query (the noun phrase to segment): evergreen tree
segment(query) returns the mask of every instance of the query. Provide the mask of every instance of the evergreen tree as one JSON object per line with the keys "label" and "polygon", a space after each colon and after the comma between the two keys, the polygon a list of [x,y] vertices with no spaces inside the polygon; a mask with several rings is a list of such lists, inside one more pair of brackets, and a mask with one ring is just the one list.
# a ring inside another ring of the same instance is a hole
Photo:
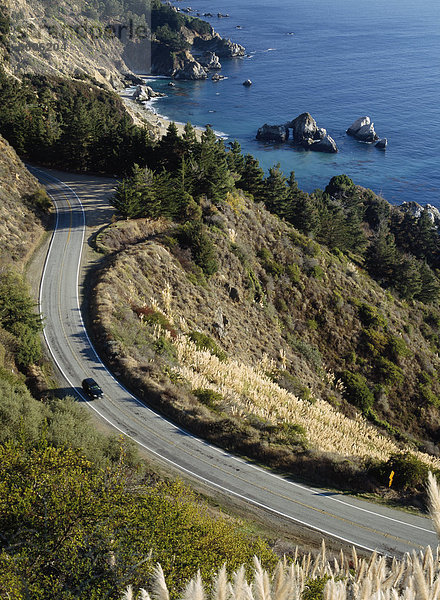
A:
{"label": "evergreen tree", "polygon": [[264,201],[265,184],[264,179],[264,171],[260,166],[258,160],[248,153],[244,159],[244,166],[241,178],[236,185],[239,188],[252,195],[255,202],[260,202]]}
{"label": "evergreen tree", "polygon": [[112,205],[117,209],[120,214],[126,218],[138,218],[142,217],[157,218],[161,212],[161,203],[157,191],[157,183],[153,172],[147,168],[142,169],[136,163],[133,168],[132,174],[129,178],[125,178],[118,186],[115,194],[111,201]]}
{"label": "evergreen tree", "polygon": [[420,264],[414,256],[410,255],[406,255],[401,258],[395,271],[393,279],[393,286],[401,297],[408,300],[413,298],[421,293],[422,289],[422,281],[420,271]]}
{"label": "evergreen tree", "polygon": [[312,197],[299,189],[298,184],[296,180],[294,171],[291,171],[288,183],[288,208],[286,218],[290,223],[300,231],[308,235],[315,230],[318,222],[318,213]]}
{"label": "evergreen tree", "polygon": [[194,153],[198,144],[197,139],[196,131],[190,122],[187,122],[184,128],[184,132],[182,136],[183,143],[185,154],[186,155]]}
{"label": "evergreen tree", "polygon": [[265,200],[266,208],[271,212],[278,215],[281,218],[285,218],[289,212],[289,204],[288,200],[289,192],[288,188],[286,184],[287,180],[286,178],[280,169],[280,163],[279,163],[269,169],[269,174],[265,181]]}
{"label": "evergreen tree", "polygon": [[195,189],[199,195],[206,195],[209,199],[215,203],[223,201],[226,197],[227,193],[231,191],[234,183],[228,168],[225,149],[223,141],[217,139],[212,129],[208,126],[202,136],[199,154],[197,158],[198,169],[196,177]]}
{"label": "evergreen tree", "polygon": [[168,127],[166,135],[161,140],[158,145],[158,159],[161,166],[170,171],[175,171],[179,168],[181,159],[184,153],[184,149],[185,143],[179,135],[176,124],[173,121]]}
{"label": "evergreen tree", "polygon": [[398,256],[394,236],[386,225],[382,225],[376,235],[373,239],[368,249],[366,257],[366,264],[368,271],[372,277],[383,283],[389,284],[393,281],[398,264]]}
{"label": "evergreen tree", "polygon": [[237,180],[242,176],[244,170],[245,162],[244,156],[243,156],[240,144],[237,140],[233,140],[235,141],[229,143],[230,149],[227,155],[227,160],[229,169],[234,176]]}
{"label": "evergreen tree", "polygon": [[421,283],[421,287],[420,291],[415,293],[414,298],[424,303],[432,303],[439,299],[440,291],[440,282],[430,267],[425,261],[420,261],[419,272]]}

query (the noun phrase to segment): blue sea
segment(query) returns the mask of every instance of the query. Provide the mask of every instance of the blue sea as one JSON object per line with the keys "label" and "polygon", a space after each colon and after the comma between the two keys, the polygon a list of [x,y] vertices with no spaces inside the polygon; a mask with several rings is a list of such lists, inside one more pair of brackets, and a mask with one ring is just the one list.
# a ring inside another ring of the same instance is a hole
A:
{"label": "blue sea", "polygon": [[[300,186],[307,191],[325,187],[332,175],[346,173],[357,183],[370,188],[394,204],[412,200],[440,207],[440,1],[434,0],[274,0],[270,3],[262,0],[195,0],[191,5],[195,12],[228,13],[230,18],[206,18],[222,36],[230,38],[246,47],[247,56],[242,59],[223,60],[222,74],[228,79],[215,83],[211,81],[177,82],[175,88],[169,88],[166,80],[156,80],[152,86],[168,95],[154,104],[157,112],[175,120],[203,126],[208,123],[232,140],[237,138],[245,152],[255,155],[265,169],[279,162],[286,174],[294,170]],[[282,124],[307,111],[336,140],[339,154],[331,155],[295,150],[288,143],[280,146],[268,145],[255,141],[256,130],[264,123]],[[344,132],[354,120],[363,115],[370,115],[379,136],[389,138],[386,152],[348,137]],[[248,77],[254,84],[246,89],[242,84]]]}

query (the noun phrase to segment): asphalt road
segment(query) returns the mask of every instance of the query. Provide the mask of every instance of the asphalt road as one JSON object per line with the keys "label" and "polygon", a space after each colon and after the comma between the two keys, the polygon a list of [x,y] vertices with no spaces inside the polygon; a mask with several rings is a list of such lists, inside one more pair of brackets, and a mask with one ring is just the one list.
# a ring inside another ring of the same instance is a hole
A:
{"label": "asphalt road", "polygon": [[[57,219],[41,282],[40,295],[40,309],[45,318],[44,336],[51,354],[70,388],[94,411],[117,431],[129,437],[161,461],[200,481],[214,489],[245,501],[293,522],[299,523],[323,534],[366,550],[375,550],[386,555],[397,555],[431,545],[434,549],[438,542],[430,520],[346,496],[304,486],[274,474],[216,448],[180,429],[148,408],[119,384],[99,359],[84,327],[79,300],[79,283],[81,256],[85,242],[85,213],[79,197],[73,189],[43,170],[31,169],[46,187],[57,208]],[[102,399],[88,401],[81,391],[81,381],[86,377],[94,377],[105,392]]]}

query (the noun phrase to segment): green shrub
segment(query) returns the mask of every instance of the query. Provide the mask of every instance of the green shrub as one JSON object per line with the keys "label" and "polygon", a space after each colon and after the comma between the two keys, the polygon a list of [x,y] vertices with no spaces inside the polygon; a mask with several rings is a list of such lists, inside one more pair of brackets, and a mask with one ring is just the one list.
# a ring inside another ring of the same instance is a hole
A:
{"label": "green shrub", "polygon": [[284,273],[285,270],[283,265],[282,265],[275,260],[271,252],[267,248],[263,248],[257,251],[257,255],[260,259],[263,267],[267,273],[277,278]]}
{"label": "green shrub", "polygon": [[401,358],[409,356],[411,353],[407,346],[401,337],[394,336],[389,336],[386,346],[386,353],[390,360],[398,364]]}
{"label": "green shrub", "polygon": [[32,206],[36,207],[44,212],[48,212],[52,204],[50,199],[45,190],[39,188],[31,195],[27,199],[29,203]]}
{"label": "green shrub", "polygon": [[310,269],[309,274],[309,276],[319,280],[323,279],[324,275],[324,271],[320,265],[315,265]]}
{"label": "green shrub", "polygon": [[376,308],[366,303],[361,303],[359,307],[359,316],[362,322],[366,327],[381,328],[387,328],[387,322],[385,318],[380,314]]}
{"label": "green shrub", "polygon": [[424,488],[427,480],[429,469],[427,465],[420,460],[414,455],[407,452],[405,453],[392,455],[387,462],[380,465],[378,471],[381,481],[384,485],[388,485],[390,475],[393,470],[394,472],[392,487],[401,490],[412,490]]}
{"label": "green shrub", "polygon": [[368,411],[374,404],[374,396],[367,384],[365,377],[358,373],[352,373],[348,371],[344,371],[340,374],[345,387],[344,396],[346,400],[364,412]]}
{"label": "green shrub", "polygon": [[215,410],[224,400],[222,395],[210,389],[200,388],[193,391],[193,394],[197,397],[200,402],[209,408]]}
{"label": "green shrub", "polygon": [[288,336],[288,342],[292,348],[301,354],[312,364],[316,371],[319,371],[322,367],[322,358],[321,354],[318,349],[314,346],[305,341],[300,339],[293,336]]}
{"label": "green shrub", "polygon": [[377,374],[380,381],[387,385],[397,385],[403,382],[404,376],[402,369],[386,358],[380,355],[375,362],[375,371]]}
{"label": "green shrub", "polygon": [[387,336],[381,331],[379,331],[371,327],[361,330],[361,340],[366,350],[373,356],[379,356],[383,353],[388,342]]}
{"label": "green shrub", "polygon": [[301,272],[298,265],[293,263],[286,266],[286,273],[292,283],[296,285],[301,282]]}
{"label": "green shrub", "polygon": [[436,407],[440,407],[440,397],[433,392],[430,385],[427,383],[423,384],[419,384],[418,388],[419,396],[419,401],[424,404],[431,405]]}
{"label": "green shrub", "polygon": [[329,574],[315,579],[309,579],[306,583],[305,588],[302,593],[301,600],[322,600],[324,596],[323,594],[324,588],[330,578]]}
{"label": "green shrub", "polygon": [[307,327],[311,330],[316,331],[318,328],[318,324],[316,320],[314,319],[308,319],[307,322]]}
{"label": "green shrub", "polygon": [[207,335],[196,331],[192,331],[188,336],[190,340],[194,342],[198,350],[206,350],[218,358],[222,361],[226,360],[227,356],[225,352],[219,348],[215,341]]}
{"label": "green shrub", "polygon": [[38,362],[42,356],[42,350],[39,335],[30,327],[24,323],[17,322],[13,326],[10,331],[17,337],[17,344],[15,356],[18,366],[25,368],[30,365]]}
{"label": "green shrub", "polygon": [[207,232],[206,227],[199,221],[188,221],[177,230],[177,237],[182,247],[190,248],[194,262],[202,269],[205,275],[209,276],[214,274],[218,269],[218,265],[215,247]]}
{"label": "green shrub", "polygon": [[155,351],[159,355],[165,355],[170,358],[174,358],[176,354],[175,349],[171,341],[163,336],[161,336],[154,342],[153,346]]}

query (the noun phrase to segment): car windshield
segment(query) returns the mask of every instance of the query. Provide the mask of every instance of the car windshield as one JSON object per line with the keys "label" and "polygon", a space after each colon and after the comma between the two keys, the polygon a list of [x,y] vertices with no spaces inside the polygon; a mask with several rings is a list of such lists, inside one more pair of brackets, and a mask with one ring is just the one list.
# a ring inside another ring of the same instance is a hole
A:
{"label": "car windshield", "polygon": [[96,384],[92,384],[91,386],[90,384],[90,389],[96,391],[100,391],[100,387]]}

